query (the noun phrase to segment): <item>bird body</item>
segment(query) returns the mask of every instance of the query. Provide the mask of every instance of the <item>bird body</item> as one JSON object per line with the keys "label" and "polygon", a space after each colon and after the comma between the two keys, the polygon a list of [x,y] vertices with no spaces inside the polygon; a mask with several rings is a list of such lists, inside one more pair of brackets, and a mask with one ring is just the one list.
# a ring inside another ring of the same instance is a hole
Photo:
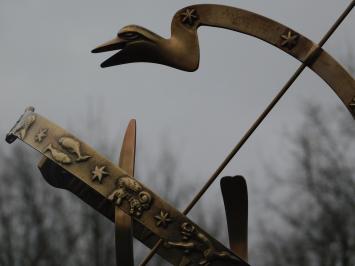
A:
{"label": "bird body", "polygon": [[27,133],[28,129],[32,126],[36,119],[37,118],[33,115],[29,115],[31,116],[26,117],[22,124],[16,129],[16,132],[17,134],[20,139],[24,139]]}
{"label": "bird body", "polygon": [[148,62],[166,65],[173,67],[180,65],[182,70],[189,71],[193,71],[197,69],[199,60],[198,56],[199,52],[198,45],[198,38],[196,32],[193,31],[189,32],[184,31],[184,29],[174,29],[172,36],[168,40],[140,26],[134,25],[129,25],[121,29],[116,38],[97,48],[92,52],[101,52],[115,50],[119,50],[119,52],[101,64],[102,67],[108,67],[120,64],[124,64],[136,62]]}

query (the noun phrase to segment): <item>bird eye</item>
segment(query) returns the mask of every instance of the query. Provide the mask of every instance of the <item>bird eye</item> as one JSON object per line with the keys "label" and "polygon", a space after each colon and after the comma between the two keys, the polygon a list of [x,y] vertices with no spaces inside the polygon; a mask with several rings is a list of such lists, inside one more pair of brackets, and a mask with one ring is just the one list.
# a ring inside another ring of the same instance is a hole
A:
{"label": "bird eye", "polygon": [[119,37],[124,39],[127,40],[134,40],[139,38],[141,36],[138,33],[134,32],[122,32],[124,33],[119,33]]}

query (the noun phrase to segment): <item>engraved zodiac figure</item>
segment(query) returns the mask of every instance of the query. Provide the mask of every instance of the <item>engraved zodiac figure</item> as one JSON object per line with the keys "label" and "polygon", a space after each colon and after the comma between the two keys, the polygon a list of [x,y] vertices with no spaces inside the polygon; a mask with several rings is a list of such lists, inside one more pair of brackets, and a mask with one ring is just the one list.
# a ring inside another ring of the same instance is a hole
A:
{"label": "engraved zodiac figure", "polygon": [[61,146],[70,152],[76,155],[77,157],[76,162],[79,162],[84,161],[92,157],[88,155],[82,155],[80,149],[80,143],[77,141],[71,138],[67,137],[61,137],[58,142],[59,142]]}
{"label": "engraved zodiac figure", "polygon": [[[229,252],[225,251],[220,252],[215,249],[212,242],[202,233],[196,230],[195,226],[189,223],[184,222],[181,226],[181,232],[183,241],[179,242],[173,242],[169,241],[165,243],[165,247],[170,248],[179,248],[184,249],[185,253],[193,250],[198,251],[202,253],[203,257],[198,264],[201,265],[209,265],[211,261],[217,260],[221,260],[240,261],[238,258]],[[190,261],[189,263],[185,255],[180,264],[180,266],[189,265]]]}
{"label": "engraved zodiac figure", "polygon": [[50,144],[44,149],[44,153],[48,151],[50,152],[54,160],[60,163],[64,164],[68,164],[72,163],[72,161],[68,155],[53,147],[52,144]]}
{"label": "engraved zodiac figure", "polygon": [[142,215],[143,211],[149,209],[151,201],[151,195],[147,192],[142,190],[142,186],[136,181],[132,178],[128,177],[121,177],[118,181],[118,189],[112,192],[108,198],[113,201],[114,201],[117,206],[121,205],[123,199],[127,199],[129,203],[130,207],[130,214],[133,214],[139,217]]}
{"label": "engraved zodiac figure", "polygon": [[21,124],[15,131],[16,135],[21,139],[24,139],[27,133],[28,129],[32,126],[35,121],[36,118],[35,115],[29,115],[29,116],[25,118],[25,119]]}

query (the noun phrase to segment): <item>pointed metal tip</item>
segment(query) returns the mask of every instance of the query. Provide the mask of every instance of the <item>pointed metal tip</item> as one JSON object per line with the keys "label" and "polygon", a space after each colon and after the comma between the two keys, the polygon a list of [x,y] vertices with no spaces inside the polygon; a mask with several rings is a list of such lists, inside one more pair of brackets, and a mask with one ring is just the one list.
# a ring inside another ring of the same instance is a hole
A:
{"label": "pointed metal tip", "polygon": [[26,108],[25,111],[26,112],[34,112],[35,110],[36,109],[32,106],[30,106]]}
{"label": "pointed metal tip", "polygon": [[105,68],[110,67],[106,64],[104,63],[106,62],[100,64],[101,69],[102,68]]}
{"label": "pointed metal tip", "polygon": [[100,47],[97,47],[92,50],[91,49],[91,53],[100,53]]}
{"label": "pointed metal tip", "polygon": [[128,127],[135,126],[136,126],[136,119],[131,119],[129,122]]}

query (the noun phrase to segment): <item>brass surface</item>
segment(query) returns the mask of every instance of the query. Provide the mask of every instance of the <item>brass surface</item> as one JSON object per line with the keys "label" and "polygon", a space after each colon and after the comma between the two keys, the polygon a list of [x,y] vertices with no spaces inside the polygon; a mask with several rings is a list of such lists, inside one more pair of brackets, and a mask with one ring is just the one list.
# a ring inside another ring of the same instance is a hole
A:
{"label": "brass surface", "polygon": [[236,176],[234,177],[223,177],[220,183],[225,209],[227,221],[229,239],[230,243],[230,248],[243,259],[246,261],[248,260],[248,198],[247,185],[245,179],[241,176]]}
{"label": "brass surface", "polygon": [[[150,247],[160,238],[164,240],[164,245],[157,250],[161,256],[174,265],[179,265],[183,262],[188,262],[193,265],[248,265],[230,250],[209,235],[201,228],[155,194],[144,185],[131,176],[125,171],[100,155],[90,147],[68,132],[41,116],[33,112],[33,109],[28,109],[8,134],[6,140],[10,143],[18,138],[37,150],[48,158],[52,162],[48,164],[48,160],[41,161],[40,166],[42,173],[46,173],[46,180],[56,187],[67,188],[112,220],[114,220],[113,210],[117,206],[132,218],[138,226],[134,230],[135,234],[140,234],[137,238]],[[92,180],[92,171],[97,165],[105,166],[108,174],[102,181],[102,183]],[[49,145],[70,158],[71,163],[65,163],[54,156],[52,152],[45,152]],[[168,213],[171,220],[166,226],[157,226],[155,215],[160,215],[163,209],[163,214]],[[48,128],[47,137],[41,142],[37,142],[35,137],[40,128]],[[18,133],[23,124],[29,121],[29,116],[36,119],[27,130],[25,135]],[[70,141],[63,146],[63,137]],[[84,156],[88,158],[83,160]]]}
{"label": "brass surface", "polygon": [[[102,63],[102,67],[107,67],[136,62],[148,62],[161,64],[187,71],[195,71],[199,65],[199,44],[197,34],[197,29],[202,26],[207,26],[223,28],[243,33],[260,39],[278,48],[304,63],[326,82],[340,98],[351,114],[355,115],[354,111],[351,105],[355,95],[355,83],[353,78],[340,64],[318,45],[290,28],[270,19],[248,11],[228,6],[206,4],[187,6],[176,13],[172,20],[171,29],[171,38],[166,39],[140,26],[130,25],[122,28],[115,39],[94,49],[94,53],[118,50],[120,51]],[[316,49],[320,50],[312,56],[312,63],[309,56]]]}
{"label": "brass surface", "polygon": [[[116,258],[117,266],[133,266],[134,264],[133,237],[132,218],[123,211],[117,206],[115,208],[115,218],[116,230],[115,234],[116,242]],[[124,138],[121,149],[118,165],[124,170],[131,176],[134,176],[135,163],[136,145],[136,120],[131,120],[128,125]]]}

